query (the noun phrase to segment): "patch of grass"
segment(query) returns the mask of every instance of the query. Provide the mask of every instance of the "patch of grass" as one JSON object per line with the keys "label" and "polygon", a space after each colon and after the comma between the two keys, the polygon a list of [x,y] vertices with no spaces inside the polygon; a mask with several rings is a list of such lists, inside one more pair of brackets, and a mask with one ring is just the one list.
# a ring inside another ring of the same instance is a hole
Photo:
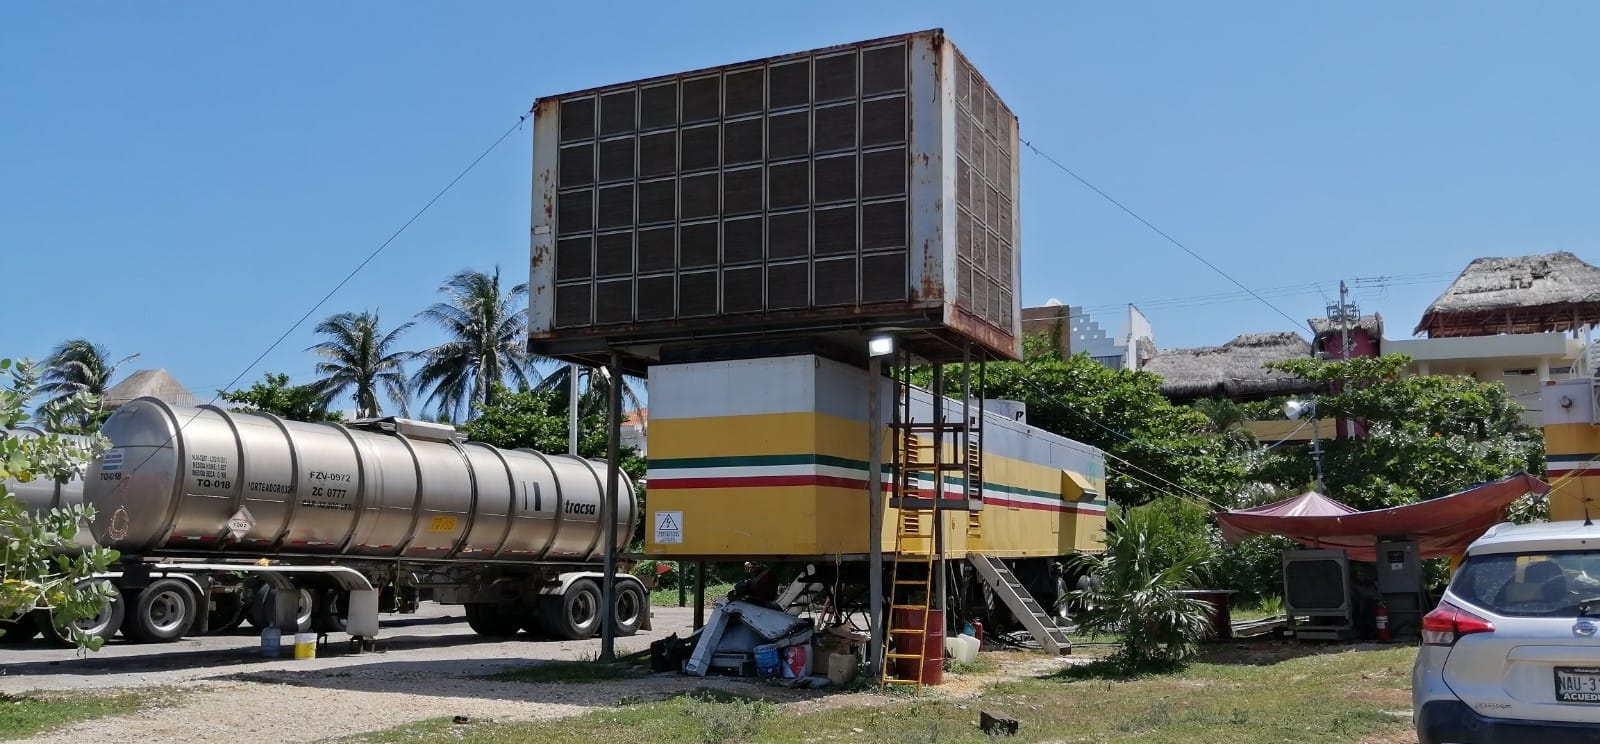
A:
{"label": "patch of grass", "polygon": [[969,663],[957,662],[953,660],[946,660],[946,672],[954,674],[982,674],[991,673],[999,669],[999,665],[991,656],[979,655],[974,661]]}
{"label": "patch of grass", "polygon": [[337,739],[340,744],[419,744],[444,740],[465,744],[500,744],[504,742],[531,742],[565,741],[685,744],[766,741],[774,719],[780,718],[774,705],[761,699],[714,690],[698,689],[665,700],[605,708],[573,718],[527,723],[477,723],[455,724],[448,718],[433,719],[368,734]]}
{"label": "patch of grass", "polygon": [[1282,598],[1274,595],[1268,595],[1252,602],[1230,607],[1230,615],[1234,621],[1258,620],[1285,614]]}
{"label": "patch of grass", "polygon": [[[671,589],[660,589],[650,592],[651,606],[658,607],[678,607],[678,593],[677,588]],[[709,607],[715,602],[726,597],[733,588],[733,584],[708,584],[705,591],[705,606]],[[692,585],[685,594],[685,607],[692,607],[694,602],[694,593]]]}
{"label": "patch of grass", "polygon": [[358,740],[378,744],[407,744],[445,739],[466,743],[572,741],[601,744],[732,742],[753,741],[793,744],[824,741],[980,743],[988,740],[976,725],[980,710],[1007,712],[1022,721],[1017,743],[1059,739],[1064,731],[1083,741],[1252,743],[1266,741],[1291,741],[1312,744],[1359,741],[1379,736],[1403,737],[1410,722],[1385,711],[1405,710],[1409,702],[1409,669],[1415,650],[1407,647],[1366,647],[1327,650],[1284,645],[1212,654],[1181,672],[1126,679],[1050,677],[1007,681],[988,686],[977,699],[939,700],[921,696],[885,695],[872,706],[804,710],[780,708],[754,698],[698,691],[667,700],[600,709],[575,718],[524,723],[451,725],[448,721],[434,721],[368,735]]}
{"label": "patch of grass", "polygon": [[133,713],[152,703],[161,704],[164,698],[152,692],[124,692],[112,694],[53,693],[28,693],[17,695],[0,694],[0,740],[21,739],[83,721],[99,718]]}

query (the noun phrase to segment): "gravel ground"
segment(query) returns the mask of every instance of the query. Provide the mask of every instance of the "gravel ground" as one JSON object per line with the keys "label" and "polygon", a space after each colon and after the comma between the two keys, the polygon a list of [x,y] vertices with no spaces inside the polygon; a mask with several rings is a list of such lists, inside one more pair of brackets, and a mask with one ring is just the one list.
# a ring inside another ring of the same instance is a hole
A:
{"label": "gravel ground", "polygon": [[[102,690],[155,687],[173,690],[181,702],[130,715],[86,722],[30,740],[66,744],[126,742],[135,737],[158,741],[225,742],[256,741],[313,742],[447,715],[497,721],[560,718],[615,704],[621,699],[655,700],[697,688],[730,689],[803,708],[882,704],[892,699],[874,694],[798,690],[730,677],[692,678],[670,673],[643,678],[579,684],[538,684],[492,681],[483,676],[542,660],[594,658],[600,641],[558,642],[528,640],[482,641],[465,626],[458,607],[425,606],[418,616],[386,616],[379,653],[347,654],[337,644],[313,660],[263,659],[256,653],[257,638],[246,631],[158,646],[114,643],[86,658],[38,643],[6,648],[6,664],[0,667],[0,694],[36,690]],[[644,650],[650,642],[676,632],[685,636],[693,626],[691,609],[655,608],[654,629],[616,642],[619,655]],[[947,684],[929,690],[942,698],[973,696],[997,675],[947,678]],[[1068,660],[1031,656],[1003,666],[1009,675],[1045,672]]]}

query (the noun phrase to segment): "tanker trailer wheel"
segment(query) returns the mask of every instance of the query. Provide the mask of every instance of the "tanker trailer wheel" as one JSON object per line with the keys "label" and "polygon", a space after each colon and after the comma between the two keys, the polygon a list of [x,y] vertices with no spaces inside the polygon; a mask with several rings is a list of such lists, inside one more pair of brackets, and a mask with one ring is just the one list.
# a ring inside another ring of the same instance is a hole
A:
{"label": "tanker trailer wheel", "polygon": [[180,579],[164,578],[153,582],[134,596],[129,604],[122,630],[130,639],[142,642],[169,642],[177,640],[187,633],[197,618],[198,602],[190,586]]}
{"label": "tanker trailer wheel", "polygon": [[[126,603],[120,593],[115,593],[114,598],[107,599],[93,615],[79,619],[70,625],[87,635],[109,640],[115,635],[125,619]],[[57,624],[49,611],[41,609],[36,615],[38,627],[47,641],[63,647],[70,647],[76,645],[67,626]]]}
{"label": "tanker trailer wheel", "polygon": [[339,589],[326,589],[315,594],[315,609],[310,623],[316,632],[343,632],[346,627],[346,622],[349,612],[349,593]]}
{"label": "tanker trailer wheel", "polygon": [[551,632],[560,639],[579,640],[590,638],[597,632],[600,622],[601,597],[599,589],[591,579],[580,579],[572,583],[560,599],[548,606],[549,613],[546,618],[546,623]]}
{"label": "tanker trailer wheel", "polygon": [[548,639],[554,636],[547,622],[547,614],[544,602],[536,602],[535,604],[523,608],[520,612],[520,628],[534,638]]}
{"label": "tanker trailer wheel", "polygon": [[516,635],[521,628],[522,619],[501,605],[490,603],[470,603],[465,605],[466,616],[469,627],[478,635],[489,638],[508,638]]}
{"label": "tanker trailer wheel", "polygon": [[[264,583],[256,589],[248,611],[250,621],[253,626],[263,629],[272,624],[276,610],[276,589]],[[297,605],[297,633],[310,631],[316,603],[310,588],[297,587],[299,597]]]}
{"label": "tanker trailer wheel", "polygon": [[640,586],[631,581],[618,581],[615,586],[613,625],[618,636],[632,636],[642,627],[644,616],[648,611],[648,598]]}

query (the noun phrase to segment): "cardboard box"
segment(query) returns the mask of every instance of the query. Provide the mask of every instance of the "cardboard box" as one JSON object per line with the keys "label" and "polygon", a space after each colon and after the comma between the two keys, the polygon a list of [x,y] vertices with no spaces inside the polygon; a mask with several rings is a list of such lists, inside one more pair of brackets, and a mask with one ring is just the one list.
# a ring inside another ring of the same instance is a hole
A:
{"label": "cardboard box", "polygon": [[813,674],[829,677],[836,686],[853,677],[863,655],[869,637],[855,632],[845,625],[839,625],[815,635],[812,642],[813,652]]}
{"label": "cardboard box", "polygon": [[825,674],[834,686],[841,686],[848,682],[854,677],[859,665],[859,657],[852,653],[839,654],[835,653],[824,657],[825,668],[817,671],[821,674]]}
{"label": "cardboard box", "polygon": [[868,641],[868,637],[853,631],[845,626],[841,625],[834,627],[823,633],[816,636],[814,644],[822,654],[835,653],[851,653],[860,655],[862,649]]}

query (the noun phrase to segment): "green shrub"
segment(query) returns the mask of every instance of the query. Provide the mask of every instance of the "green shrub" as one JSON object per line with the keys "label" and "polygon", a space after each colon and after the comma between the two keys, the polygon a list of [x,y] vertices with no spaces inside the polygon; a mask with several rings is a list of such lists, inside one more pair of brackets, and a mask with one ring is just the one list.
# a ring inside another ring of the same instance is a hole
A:
{"label": "green shrub", "polygon": [[1238,594],[1233,599],[1234,603],[1249,604],[1270,596],[1279,596],[1283,593],[1282,551],[1301,548],[1299,544],[1285,537],[1275,536],[1255,536],[1235,544],[1227,544],[1217,535],[1218,553],[1214,572],[1219,588],[1236,590]]}
{"label": "green shrub", "polygon": [[1085,608],[1077,617],[1080,629],[1091,634],[1119,635],[1120,646],[1108,663],[1124,673],[1177,669],[1194,657],[1210,628],[1209,607],[1203,602],[1180,592],[1193,587],[1208,565],[1209,553],[1169,544],[1172,522],[1165,521],[1162,509],[1115,509],[1108,513],[1106,550],[1101,554],[1077,556],[1078,567],[1099,577],[1098,585],[1068,594]]}

